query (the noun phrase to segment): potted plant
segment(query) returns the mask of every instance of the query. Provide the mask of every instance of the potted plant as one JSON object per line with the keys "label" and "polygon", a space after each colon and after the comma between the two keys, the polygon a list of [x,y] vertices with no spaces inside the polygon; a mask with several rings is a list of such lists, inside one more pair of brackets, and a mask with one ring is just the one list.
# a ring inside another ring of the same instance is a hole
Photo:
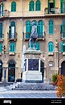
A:
{"label": "potted plant", "polygon": [[52,74],[52,84],[55,85],[57,84],[57,74]]}

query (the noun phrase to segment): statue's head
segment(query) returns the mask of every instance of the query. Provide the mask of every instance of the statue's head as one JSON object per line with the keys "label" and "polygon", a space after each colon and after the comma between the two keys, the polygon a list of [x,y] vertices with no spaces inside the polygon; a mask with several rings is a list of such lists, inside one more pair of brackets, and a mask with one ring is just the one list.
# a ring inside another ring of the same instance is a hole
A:
{"label": "statue's head", "polygon": [[34,22],[31,23],[33,27],[35,25],[37,24]]}

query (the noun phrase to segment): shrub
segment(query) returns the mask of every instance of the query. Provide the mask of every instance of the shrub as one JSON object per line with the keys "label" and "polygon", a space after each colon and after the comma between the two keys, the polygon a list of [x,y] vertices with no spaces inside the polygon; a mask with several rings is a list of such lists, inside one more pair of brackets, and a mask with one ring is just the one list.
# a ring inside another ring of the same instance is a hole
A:
{"label": "shrub", "polygon": [[57,82],[57,74],[52,74],[52,82]]}

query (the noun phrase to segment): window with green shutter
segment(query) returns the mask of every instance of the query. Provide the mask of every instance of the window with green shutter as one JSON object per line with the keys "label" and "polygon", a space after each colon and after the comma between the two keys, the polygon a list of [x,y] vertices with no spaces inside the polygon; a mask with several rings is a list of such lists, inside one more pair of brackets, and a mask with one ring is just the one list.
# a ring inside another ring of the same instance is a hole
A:
{"label": "window with green shutter", "polygon": [[2,38],[2,37],[3,25],[4,24],[0,23],[0,38]]}
{"label": "window with green shutter", "polygon": [[34,11],[34,1],[32,0],[29,2],[29,11]]}
{"label": "window with green shutter", "polygon": [[48,0],[48,13],[53,13],[54,15],[55,11],[53,11],[53,8],[55,8],[55,0]]}
{"label": "window with green shutter", "polygon": [[30,38],[31,30],[31,24],[29,20],[27,21],[26,22],[26,38]]}
{"label": "window with green shutter", "polygon": [[63,42],[60,42],[60,52],[63,52]]}
{"label": "window with green shutter", "polygon": [[13,38],[13,40],[16,36],[15,32],[16,34],[16,26],[14,21],[13,20],[10,24],[9,29],[9,38]]}
{"label": "window with green shutter", "polygon": [[61,7],[60,5],[61,9],[61,13],[65,13],[65,0],[60,0]]}
{"label": "window with green shutter", "polygon": [[41,4],[40,0],[37,0],[36,3],[36,11],[40,11],[41,9]]}
{"label": "window with green shutter", "polygon": [[60,52],[65,52],[65,42],[60,42]]}
{"label": "window with green shutter", "polygon": [[11,12],[16,12],[16,2],[12,2],[11,5]]}
{"label": "window with green shutter", "polygon": [[49,34],[53,34],[54,32],[54,24],[53,20],[49,20]]}
{"label": "window with green shutter", "polygon": [[60,25],[60,33],[62,33],[62,37],[65,38],[65,21],[64,19],[62,25]]}
{"label": "window with green shutter", "polygon": [[15,52],[16,48],[16,46],[15,42],[10,42],[10,52]]}
{"label": "window with green shutter", "polygon": [[38,42],[36,42],[36,50],[40,50],[40,43]]}
{"label": "window with green shutter", "polygon": [[4,12],[4,4],[2,4],[4,3],[0,4],[0,16],[3,16]]}
{"label": "window with green shutter", "polygon": [[54,43],[53,42],[49,42],[48,45],[48,52],[54,52]]}
{"label": "window with green shutter", "polygon": [[0,53],[2,53],[2,43],[0,43]]}
{"label": "window with green shutter", "polygon": [[37,31],[39,39],[40,38],[42,38],[44,34],[44,24],[42,20],[41,20],[39,21],[38,22]]}

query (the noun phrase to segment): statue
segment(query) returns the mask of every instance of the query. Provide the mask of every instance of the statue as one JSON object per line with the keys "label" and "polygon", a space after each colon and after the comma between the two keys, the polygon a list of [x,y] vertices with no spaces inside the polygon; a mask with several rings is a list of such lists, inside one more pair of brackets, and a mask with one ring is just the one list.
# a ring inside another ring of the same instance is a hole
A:
{"label": "statue", "polygon": [[29,42],[29,47],[30,49],[33,41],[33,48],[36,49],[36,40],[38,36],[37,32],[37,28],[35,22],[32,22],[32,28],[30,37]]}

